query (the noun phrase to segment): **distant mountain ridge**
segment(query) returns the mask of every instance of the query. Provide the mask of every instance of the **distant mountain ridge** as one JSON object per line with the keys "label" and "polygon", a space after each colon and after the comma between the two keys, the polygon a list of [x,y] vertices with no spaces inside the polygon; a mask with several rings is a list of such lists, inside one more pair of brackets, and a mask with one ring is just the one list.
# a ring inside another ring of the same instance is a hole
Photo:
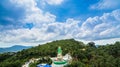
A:
{"label": "distant mountain ridge", "polygon": [[22,50],[25,49],[31,48],[33,46],[25,46],[17,45],[13,45],[15,46],[4,48],[0,48],[0,53],[11,52],[17,52]]}

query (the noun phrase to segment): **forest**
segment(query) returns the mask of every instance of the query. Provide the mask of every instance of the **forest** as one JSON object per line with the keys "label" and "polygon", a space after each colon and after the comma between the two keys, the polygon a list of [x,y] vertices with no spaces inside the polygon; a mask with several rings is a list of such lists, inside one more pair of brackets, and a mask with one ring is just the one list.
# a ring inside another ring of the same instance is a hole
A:
{"label": "forest", "polygon": [[[1,54],[0,55],[0,67],[21,67],[26,61],[30,61],[28,60],[32,58],[49,57],[56,57],[57,53],[57,50],[58,46],[62,46],[61,47],[63,51],[63,55],[67,54],[68,52],[72,57],[73,58],[71,63],[65,66],[66,67],[120,67],[120,41],[118,41],[113,44],[109,44],[96,46],[94,42],[90,42],[87,44],[82,43],[84,42],[77,41],[73,39],[66,39],[64,40],[57,40],[49,43],[43,44],[39,44],[39,45],[28,49],[24,49],[21,51],[14,53],[16,52],[9,52]],[[45,62],[44,60],[40,62]],[[33,66],[31,67],[35,67],[37,66]]]}

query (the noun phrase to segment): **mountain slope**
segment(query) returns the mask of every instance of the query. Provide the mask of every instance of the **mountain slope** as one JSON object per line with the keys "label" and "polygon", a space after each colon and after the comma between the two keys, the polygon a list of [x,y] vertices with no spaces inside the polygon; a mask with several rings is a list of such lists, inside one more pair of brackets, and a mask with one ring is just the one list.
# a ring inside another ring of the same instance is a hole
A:
{"label": "mountain slope", "polygon": [[73,50],[76,51],[79,49],[77,48],[83,48],[84,46],[85,45],[81,42],[76,41],[73,39],[67,39],[65,40],[61,40],[55,41],[41,45],[38,45],[38,46],[27,49],[20,51],[19,51],[16,53],[12,53],[12,56],[11,53],[0,54],[0,67],[21,67],[21,65],[22,65],[27,61],[32,58],[36,58],[43,57],[47,56],[56,57],[57,53],[57,50],[60,45],[63,51],[64,52],[62,52],[64,56],[66,53],[69,53],[73,51]]}
{"label": "mountain slope", "polygon": [[[102,46],[98,46],[97,48],[92,46],[86,45],[84,43],[77,41],[76,41],[73,39],[67,39],[65,40],[61,40],[55,41],[41,45],[38,45],[38,46],[27,49],[25,49],[16,53],[8,53],[0,54],[0,67],[22,67],[20,66],[24,64],[24,63],[28,61],[32,58],[36,58],[51,57],[56,57],[57,55],[57,50],[59,46],[61,46],[63,55],[68,54],[66,53],[70,53],[70,55],[71,55],[73,59],[70,65],[66,66],[69,67],[86,67],[86,65],[92,67],[119,67],[120,63],[120,42],[117,42],[113,44],[104,45]],[[43,59],[44,60],[40,62],[42,62],[46,61]],[[33,66],[33,67],[37,67],[35,66],[37,65]]]}

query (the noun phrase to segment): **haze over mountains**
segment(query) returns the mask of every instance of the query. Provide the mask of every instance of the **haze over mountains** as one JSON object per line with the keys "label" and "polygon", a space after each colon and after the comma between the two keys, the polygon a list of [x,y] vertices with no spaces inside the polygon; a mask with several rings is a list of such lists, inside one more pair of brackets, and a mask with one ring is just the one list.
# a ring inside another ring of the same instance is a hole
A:
{"label": "haze over mountains", "polygon": [[27,49],[33,46],[25,46],[17,45],[13,45],[15,46],[4,48],[0,48],[0,53],[11,52],[16,52],[20,51],[24,49]]}

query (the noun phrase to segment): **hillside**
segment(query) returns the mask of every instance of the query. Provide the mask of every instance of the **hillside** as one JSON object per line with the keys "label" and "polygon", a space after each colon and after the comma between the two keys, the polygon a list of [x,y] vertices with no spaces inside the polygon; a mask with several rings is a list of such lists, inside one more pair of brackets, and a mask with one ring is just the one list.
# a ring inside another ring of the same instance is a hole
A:
{"label": "hillside", "polygon": [[92,67],[96,66],[94,67],[119,67],[120,63],[120,42],[116,42],[115,44],[110,44],[103,46],[95,47],[95,45],[90,43],[88,44],[87,45],[81,42],[76,41],[73,39],[65,39],[67,40],[62,40],[54,41],[50,43],[48,43],[34,47],[27,49],[25,49],[16,53],[8,53],[0,54],[0,67],[21,67],[21,65],[25,63],[27,61],[32,58],[46,57],[50,56],[48,57],[55,57],[57,53],[57,50],[58,46],[62,46],[61,47],[63,51],[63,55],[67,54],[65,53],[70,53],[73,58],[73,59],[72,63],[66,66],[67,67],[82,67],[80,66],[84,67],[88,66]]}
{"label": "hillside", "polygon": [[13,45],[15,46],[4,48],[0,48],[0,53],[11,52],[16,52],[21,51],[21,50],[30,48],[32,46],[25,46],[17,45]]}

